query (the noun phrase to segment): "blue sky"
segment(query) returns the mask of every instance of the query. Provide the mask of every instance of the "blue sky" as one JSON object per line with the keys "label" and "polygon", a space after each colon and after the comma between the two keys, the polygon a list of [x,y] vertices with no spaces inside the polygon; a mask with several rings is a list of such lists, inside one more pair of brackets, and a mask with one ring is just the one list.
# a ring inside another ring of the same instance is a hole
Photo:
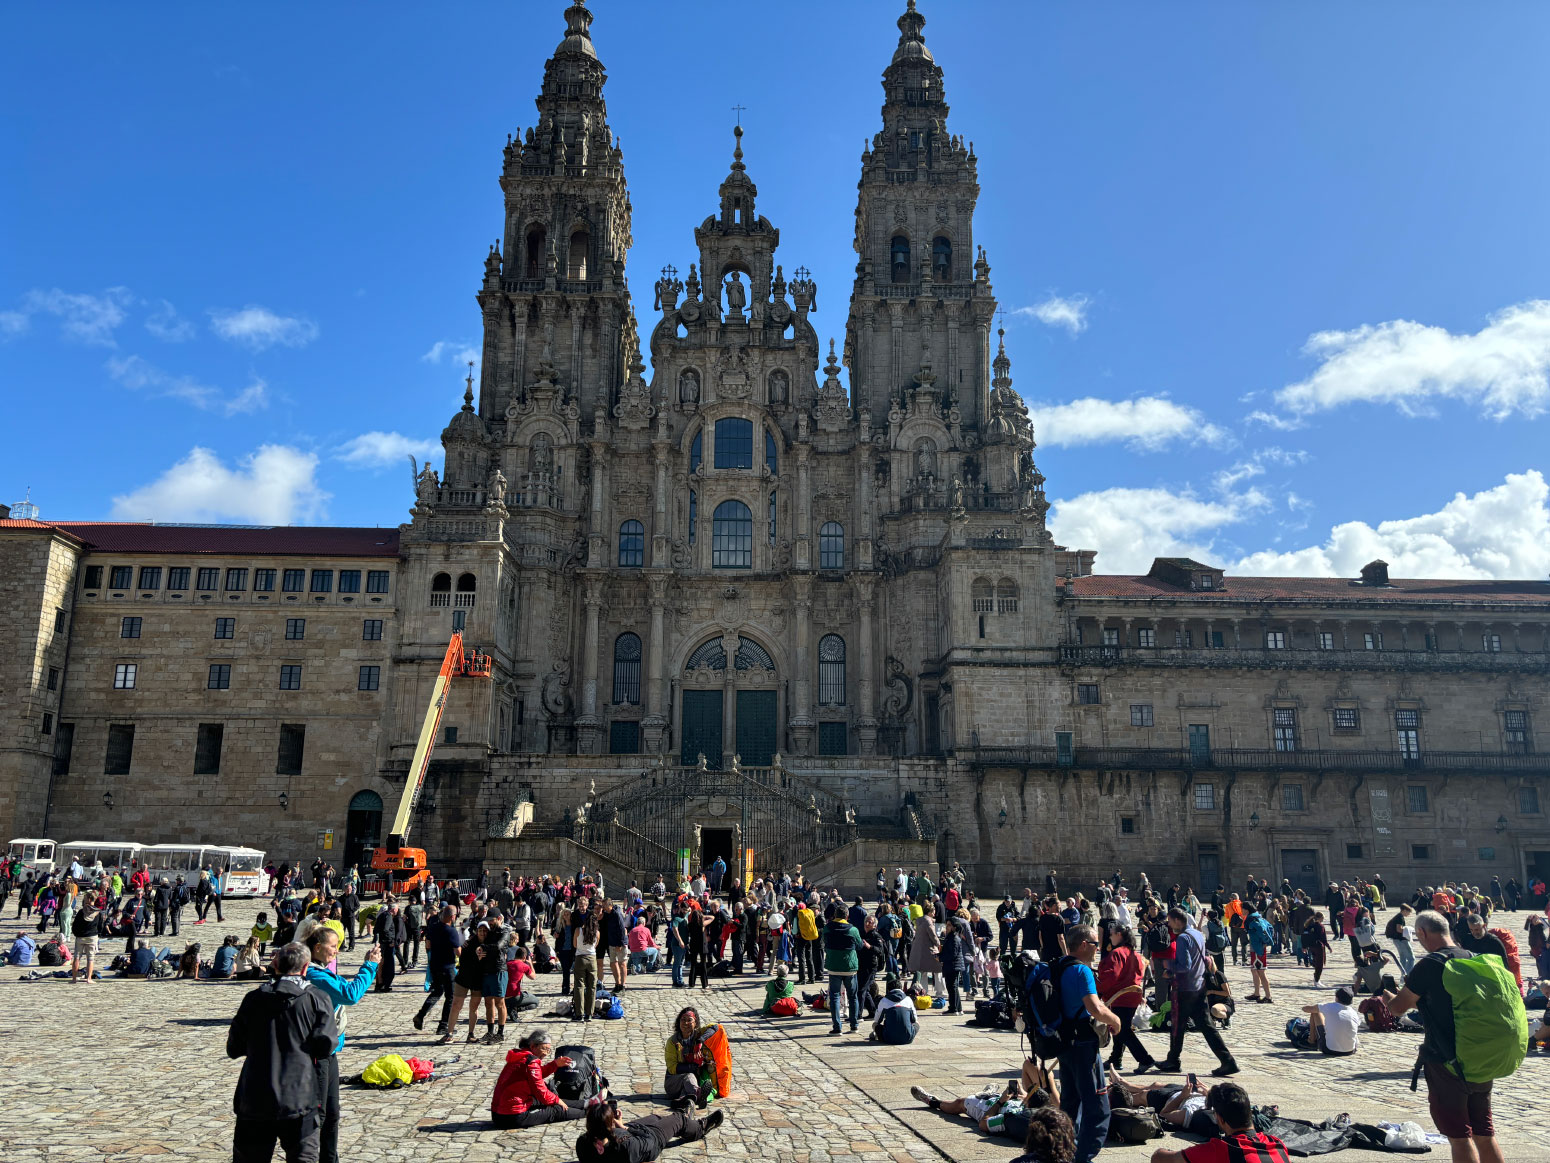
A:
{"label": "blue sky", "polygon": [[[1541,79],[1550,8],[1543,5],[925,3],[926,41],[945,70],[951,129],[976,143],[982,187],[976,231],[991,260],[1017,386],[1031,404],[1060,540],[1099,549],[1100,571],[1142,569],[1154,553],[1193,552],[1242,572],[1346,574],[1382,554],[1400,575],[1541,577],[1550,569],[1545,453],[1550,361],[1550,163]],[[0,387],[14,432],[0,497],[15,501],[29,485],[45,517],[395,524],[411,502],[404,451],[430,448],[461,399],[460,350],[479,341],[474,292],[502,216],[497,178],[505,137],[531,124],[543,63],[560,38],[562,3],[10,7],[0,66]],[[893,51],[902,2],[753,6],[603,1],[593,28],[635,208],[630,278],[643,333],[651,328],[651,284],[664,262],[684,268],[729,160],[731,105],[745,104],[747,162],[789,269],[805,263],[819,282],[818,333],[842,336],[859,151],[880,123],[880,73]]]}

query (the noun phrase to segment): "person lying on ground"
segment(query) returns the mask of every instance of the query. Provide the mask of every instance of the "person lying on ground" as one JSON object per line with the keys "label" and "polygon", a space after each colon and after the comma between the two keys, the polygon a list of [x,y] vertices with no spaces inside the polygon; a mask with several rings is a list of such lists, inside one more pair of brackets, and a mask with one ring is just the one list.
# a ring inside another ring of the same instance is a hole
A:
{"label": "person lying on ground", "polygon": [[646,1116],[626,1123],[619,1114],[616,1103],[611,1100],[591,1106],[586,1113],[586,1129],[576,1142],[576,1158],[587,1163],[652,1163],[675,1139],[682,1144],[701,1140],[724,1121],[726,1111],[718,1109],[701,1120],[685,1112]]}
{"label": "person lying on ground", "polygon": [[947,1115],[965,1115],[985,1134],[1002,1136],[1022,1142],[1027,1138],[1030,1112],[1050,1105],[1051,1095],[1038,1084],[1037,1065],[1033,1059],[1024,1059],[1020,1079],[1010,1081],[1000,1095],[982,1094],[953,1099],[941,1099],[918,1086],[910,1087],[911,1096],[931,1109]]}
{"label": "person lying on ground", "polygon": [[1207,1092],[1205,1109],[1215,1118],[1219,1136],[1181,1150],[1157,1148],[1151,1156],[1150,1163],[1240,1163],[1244,1160],[1256,1160],[1260,1163],[1290,1163],[1287,1148],[1277,1137],[1255,1131],[1251,1102],[1245,1090],[1236,1083],[1217,1083]]}
{"label": "person lying on ground", "polygon": [[1204,1137],[1214,1137],[1218,1132],[1218,1125],[1214,1116],[1206,1110],[1206,1091],[1191,1074],[1185,1084],[1155,1083],[1147,1087],[1131,1085],[1122,1080],[1114,1067],[1108,1069],[1111,1106],[1133,1109],[1153,1109],[1163,1122]]}

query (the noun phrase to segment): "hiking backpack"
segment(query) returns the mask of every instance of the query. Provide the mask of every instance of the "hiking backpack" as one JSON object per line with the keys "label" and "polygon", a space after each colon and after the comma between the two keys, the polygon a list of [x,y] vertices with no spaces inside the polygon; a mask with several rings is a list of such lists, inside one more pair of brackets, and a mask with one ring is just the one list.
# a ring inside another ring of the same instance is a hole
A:
{"label": "hiking backpack", "polygon": [[1067,1044],[1064,1016],[1060,993],[1060,977],[1076,960],[1067,954],[1052,963],[1042,961],[1036,962],[1026,980],[1020,1008],[1025,1027],[1037,1056],[1041,1058],[1054,1058]]}
{"label": "hiking backpack", "polygon": [[1527,1051],[1528,1027],[1526,1011],[1514,977],[1500,959],[1492,956],[1448,957],[1442,968],[1442,983],[1452,1000],[1455,1030],[1455,1057],[1448,1065],[1464,1082],[1483,1083],[1512,1075],[1522,1063]]}
{"label": "hiking backpack", "polygon": [[1151,1139],[1163,1137],[1164,1133],[1160,1119],[1156,1112],[1147,1108],[1116,1108],[1111,1111],[1108,1138],[1111,1142],[1126,1144],[1142,1144]]}
{"label": "hiking backpack", "polygon": [[607,1080],[599,1070],[593,1049],[585,1046],[568,1045],[557,1048],[555,1057],[565,1057],[571,1059],[571,1065],[557,1069],[552,1076],[551,1086],[560,1097],[572,1102],[583,1102],[597,1096],[603,1087],[607,1086]]}

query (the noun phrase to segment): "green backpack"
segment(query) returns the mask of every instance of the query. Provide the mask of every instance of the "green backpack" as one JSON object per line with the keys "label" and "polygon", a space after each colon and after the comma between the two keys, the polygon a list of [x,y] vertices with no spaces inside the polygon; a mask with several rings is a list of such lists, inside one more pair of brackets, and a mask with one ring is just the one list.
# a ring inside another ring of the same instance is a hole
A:
{"label": "green backpack", "polygon": [[1525,1006],[1513,975],[1496,955],[1449,958],[1443,966],[1442,982],[1453,1002],[1456,1050],[1451,1069],[1467,1082],[1482,1083],[1512,1075],[1520,1066],[1527,1052],[1528,1030]]}

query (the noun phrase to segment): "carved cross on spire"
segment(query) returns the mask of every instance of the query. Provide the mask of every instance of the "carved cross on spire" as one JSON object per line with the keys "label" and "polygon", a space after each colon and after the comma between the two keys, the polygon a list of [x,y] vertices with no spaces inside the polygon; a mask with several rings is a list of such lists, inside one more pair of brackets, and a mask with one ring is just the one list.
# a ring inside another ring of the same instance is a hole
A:
{"label": "carved cross on spire", "polygon": [[736,116],[736,124],[740,127],[740,122],[741,112],[746,111],[746,107],[740,104],[737,104],[730,108],[733,110]]}
{"label": "carved cross on spire", "polygon": [[465,411],[472,410],[473,398],[473,378],[474,361],[469,360],[467,365],[469,370],[466,380],[466,387],[463,407]]}

